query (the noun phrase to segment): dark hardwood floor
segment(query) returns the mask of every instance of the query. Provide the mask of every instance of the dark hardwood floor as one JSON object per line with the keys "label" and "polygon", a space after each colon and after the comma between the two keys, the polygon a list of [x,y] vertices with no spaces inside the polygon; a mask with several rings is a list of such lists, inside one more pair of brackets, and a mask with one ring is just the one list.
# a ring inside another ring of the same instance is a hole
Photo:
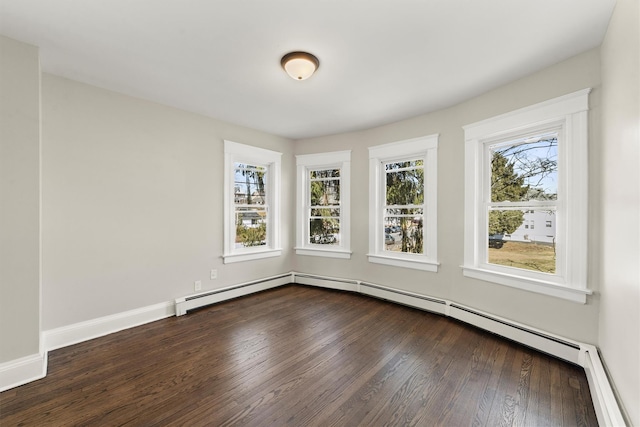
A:
{"label": "dark hardwood floor", "polygon": [[448,318],[355,294],[293,285],[221,303],[181,317],[173,317],[58,350],[49,353],[49,373],[47,378],[0,393],[0,426],[88,425],[177,426],[224,426],[241,425],[264,426],[375,426],[398,425],[425,426],[549,426],[598,425],[583,369]]}

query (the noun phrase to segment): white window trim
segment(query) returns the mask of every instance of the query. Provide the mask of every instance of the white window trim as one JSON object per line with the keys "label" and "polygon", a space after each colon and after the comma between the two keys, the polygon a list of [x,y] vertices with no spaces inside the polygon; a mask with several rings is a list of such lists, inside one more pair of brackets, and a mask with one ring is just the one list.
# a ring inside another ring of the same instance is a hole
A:
{"label": "white window trim", "polygon": [[[350,242],[350,198],[350,188],[351,150],[344,151],[302,155],[296,155],[297,171],[297,211],[296,244],[295,250],[297,255],[320,256],[334,258],[350,259],[351,255]],[[308,207],[309,201],[309,171],[313,169],[323,169],[340,168],[340,241],[339,245],[315,245],[308,243],[309,229]]]}
{"label": "white window trim", "polygon": [[[369,262],[432,272],[437,272],[439,264],[437,260],[437,163],[438,133],[427,136],[380,145],[369,148],[369,253],[367,254]],[[382,166],[383,162],[405,159],[412,156],[423,158],[425,171],[425,208],[423,221],[425,234],[428,238],[424,240],[424,254],[392,253],[384,250],[384,230],[382,206],[385,200],[385,187],[382,182],[384,170]]]}
{"label": "white window trim", "polygon": [[[593,294],[587,287],[587,272],[588,152],[588,96],[591,90],[589,88],[472,124],[463,127],[465,132],[465,243],[463,272],[465,276],[578,302],[585,303],[587,295]],[[572,197],[558,204],[560,214],[558,218],[558,264],[562,266],[563,274],[547,278],[540,274],[528,272],[489,266],[481,257],[480,245],[486,241],[486,236],[481,235],[485,228],[482,222],[487,217],[483,213],[483,160],[485,144],[498,139],[553,126],[561,126],[564,137],[559,148],[559,190]]]}
{"label": "white window trim", "polygon": [[[279,256],[283,253],[280,242],[280,197],[281,175],[281,163],[282,153],[266,149],[224,140],[225,157],[224,176],[224,248],[223,259],[225,264]],[[268,166],[267,180],[269,206],[267,230],[267,245],[259,247],[235,249],[235,214],[234,191],[234,175],[236,162]]]}

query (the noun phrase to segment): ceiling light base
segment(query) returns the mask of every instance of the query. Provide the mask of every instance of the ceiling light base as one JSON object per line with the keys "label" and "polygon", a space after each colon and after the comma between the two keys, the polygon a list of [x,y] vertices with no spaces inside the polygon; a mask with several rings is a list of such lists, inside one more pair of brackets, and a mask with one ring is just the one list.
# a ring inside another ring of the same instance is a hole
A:
{"label": "ceiling light base", "polygon": [[318,58],[311,54],[306,52],[297,51],[288,53],[281,58],[281,65],[288,75],[295,80],[305,80],[313,75],[319,66],[319,62]]}

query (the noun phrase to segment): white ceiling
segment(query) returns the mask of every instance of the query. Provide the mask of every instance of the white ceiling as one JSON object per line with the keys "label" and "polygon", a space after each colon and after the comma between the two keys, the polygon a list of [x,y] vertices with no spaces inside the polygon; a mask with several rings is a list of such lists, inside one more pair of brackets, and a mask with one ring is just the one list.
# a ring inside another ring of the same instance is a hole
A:
{"label": "white ceiling", "polygon": [[[0,34],[39,46],[43,71],[294,139],[311,137],[368,128],[447,107],[601,44],[616,0],[0,0]],[[280,59],[287,51],[306,50],[320,58],[320,70],[309,80],[295,82],[280,68]]]}

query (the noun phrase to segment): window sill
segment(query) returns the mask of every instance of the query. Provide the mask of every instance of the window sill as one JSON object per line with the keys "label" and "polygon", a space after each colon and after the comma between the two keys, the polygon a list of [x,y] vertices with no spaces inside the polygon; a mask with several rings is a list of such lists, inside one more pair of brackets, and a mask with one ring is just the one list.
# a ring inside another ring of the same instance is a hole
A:
{"label": "window sill", "polygon": [[587,289],[572,288],[554,283],[541,280],[532,279],[519,276],[496,272],[475,267],[462,266],[464,276],[502,285],[516,288],[532,292],[556,297],[584,304],[586,301],[586,296],[593,292]]}
{"label": "window sill", "polygon": [[317,256],[333,258],[346,259],[350,259],[353,252],[342,249],[333,249],[307,248],[309,247],[303,248],[297,247],[293,249],[295,249],[297,255],[312,256]]}
{"label": "window sill", "polygon": [[227,254],[223,255],[223,260],[224,264],[240,262],[260,259],[280,256],[282,253],[282,249],[269,249],[267,250],[263,250],[248,252],[241,253]]}
{"label": "window sill", "polygon": [[367,254],[369,262],[405,268],[415,269],[424,271],[437,272],[438,270],[439,263],[431,260],[419,260],[396,257],[379,255],[380,254]]}

